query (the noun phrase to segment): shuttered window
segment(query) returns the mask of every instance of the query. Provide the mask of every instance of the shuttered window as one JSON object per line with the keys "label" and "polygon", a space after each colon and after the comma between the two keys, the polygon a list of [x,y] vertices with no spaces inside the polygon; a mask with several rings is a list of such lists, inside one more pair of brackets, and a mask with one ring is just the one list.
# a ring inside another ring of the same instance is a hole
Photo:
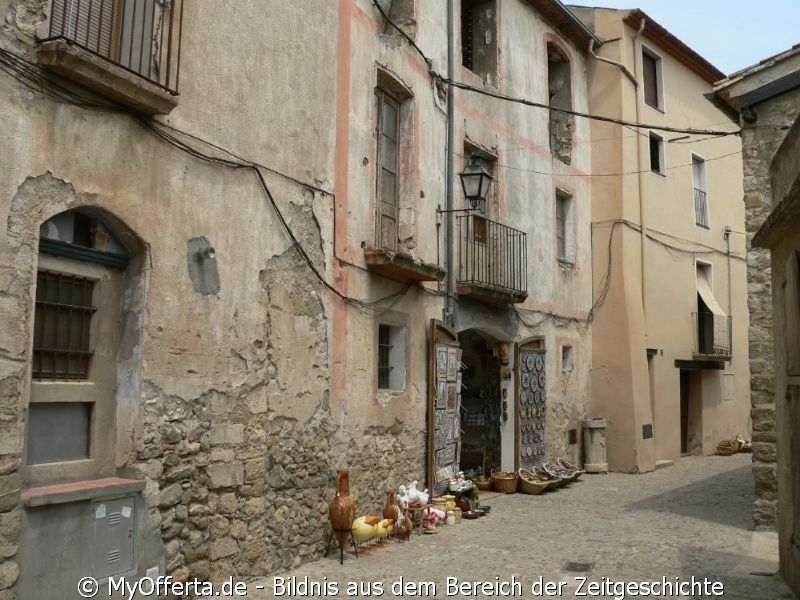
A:
{"label": "shuttered window", "polygon": [[376,132],[377,144],[377,179],[376,183],[377,209],[377,243],[380,248],[396,249],[398,241],[398,216],[399,211],[398,188],[398,180],[399,164],[398,160],[400,119],[400,104],[379,88],[376,92],[376,112],[378,116]]}
{"label": "shuttered window", "polygon": [[661,104],[660,73],[660,59],[643,49],[642,56],[644,99],[647,104],[656,108],[662,108]]}
{"label": "shuttered window", "polygon": [[72,41],[104,57],[113,58],[115,21],[120,17],[116,14],[118,2],[114,0],[52,0],[51,15],[51,32],[59,32]]}

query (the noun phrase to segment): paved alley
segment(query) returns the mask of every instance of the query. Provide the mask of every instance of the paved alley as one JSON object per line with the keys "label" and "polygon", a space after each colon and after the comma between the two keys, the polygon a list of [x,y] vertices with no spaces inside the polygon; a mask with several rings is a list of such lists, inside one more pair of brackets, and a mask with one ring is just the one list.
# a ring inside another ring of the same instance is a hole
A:
{"label": "paved alley", "polygon": [[[793,598],[787,587],[772,574],[777,570],[777,539],[774,534],[752,531],[751,508],[754,494],[749,456],[687,458],[668,468],[642,475],[585,475],[580,481],[558,491],[539,496],[516,494],[507,496],[487,495],[481,499],[494,507],[490,516],[474,521],[462,521],[461,525],[440,528],[438,535],[413,536],[410,543],[389,542],[369,549],[358,559],[348,554],[340,567],[338,553],[284,574],[284,597],[311,595],[290,583],[317,582],[338,582],[338,597],[347,597],[347,582],[357,582],[364,587],[368,582],[383,581],[383,597],[431,597],[423,593],[394,596],[390,585],[402,577],[405,583],[435,582],[438,598],[447,598],[446,577],[457,577],[460,582],[508,580],[514,575],[521,584],[523,597],[535,597],[530,584],[541,576],[544,582],[568,582],[558,597],[575,598],[576,578],[587,576],[590,581],[610,580],[629,582],[701,578],[722,582],[726,600],[773,600]],[[271,598],[273,578],[248,584],[248,597]],[[368,509],[377,514],[379,507],[356,506],[361,515]],[[714,596],[695,595],[683,597],[702,598]],[[480,591],[474,597],[488,597]],[[569,569],[590,569],[584,572]]]}

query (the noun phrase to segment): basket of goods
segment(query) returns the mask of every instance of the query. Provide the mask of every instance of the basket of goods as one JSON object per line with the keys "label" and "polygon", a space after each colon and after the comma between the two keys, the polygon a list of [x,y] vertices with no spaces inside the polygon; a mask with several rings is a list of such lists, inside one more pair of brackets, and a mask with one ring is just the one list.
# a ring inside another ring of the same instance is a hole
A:
{"label": "basket of goods", "polygon": [[571,473],[571,478],[573,482],[579,479],[581,475],[585,473],[585,471],[580,469],[574,465],[563,459],[558,459],[557,461],[558,465],[565,469],[567,471]]}
{"label": "basket of goods", "polygon": [[475,482],[475,486],[476,485],[480,491],[487,491],[492,489],[492,480],[488,479],[482,474]]}
{"label": "basket of goods", "polygon": [[740,452],[741,448],[741,445],[739,441],[735,439],[730,440],[724,440],[719,443],[717,447],[717,454],[723,456],[729,456]]}
{"label": "basket of goods", "polygon": [[569,483],[575,480],[573,478],[574,472],[566,469],[558,464],[552,463],[545,463],[543,466],[549,473],[562,480],[562,485]]}
{"label": "basket of goods", "polygon": [[533,472],[522,468],[518,470],[519,476],[519,487],[521,492],[528,494],[535,495],[539,494],[548,489],[551,480],[549,480]]}
{"label": "basket of goods", "polygon": [[519,477],[516,473],[510,472],[503,472],[501,471],[492,473],[492,484],[494,491],[501,493],[510,494],[515,493],[518,485]]}
{"label": "basket of goods", "polygon": [[550,490],[555,489],[562,486],[567,482],[556,475],[552,473],[543,465],[539,465],[534,468],[534,473],[541,477],[544,480],[548,481],[548,489]]}

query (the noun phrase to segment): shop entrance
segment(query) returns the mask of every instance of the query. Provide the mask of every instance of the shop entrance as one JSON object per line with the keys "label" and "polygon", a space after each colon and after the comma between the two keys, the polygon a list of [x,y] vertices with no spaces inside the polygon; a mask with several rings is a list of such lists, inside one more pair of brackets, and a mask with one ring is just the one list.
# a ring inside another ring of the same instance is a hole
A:
{"label": "shop entrance", "polygon": [[462,351],[461,363],[462,375],[461,402],[461,446],[460,467],[469,479],[482,474],[488,475],[493,470],[499,470],[502,462],[501,447],[501,423],[502,415],[501,378],[501,359],[499,355],[498,341],[485,333],[472,329],[459,333],[459,340]]}

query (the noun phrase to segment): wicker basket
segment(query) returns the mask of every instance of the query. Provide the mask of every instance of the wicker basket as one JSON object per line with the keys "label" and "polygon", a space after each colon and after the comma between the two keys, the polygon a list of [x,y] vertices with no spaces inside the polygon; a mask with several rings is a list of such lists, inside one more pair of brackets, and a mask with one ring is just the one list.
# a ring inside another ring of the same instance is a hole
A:
{"label": "wicker basket", "polygon": [[534,468],[535,473],[544,480],[548,481],[548,489],[555,489],[562,486],[570,480],[564,480],[547,469],[545,465],[540,465]]}
{"label": "wicker basket", "polygon": [[511,494],[516,492],[519,479],[519,477],[516,473],[506,472],[494,472],[492,476],[492,484],[495,491],[500,493]]}
{"label": "wicker basket", "polygon": [[548,489],[550,482],[533,472],[523,469],[519,469],[519,487],[521,492],[533,495],[537,495]]}
{"label": "wicker basket", "polygon": [[479,480],[475,481],[475,484],[480,491],[487,491],[492,489],[492,482],[489,478],[488,480]]}
{"label": "wicker basket", "polygon": [[729,456],[740,452],[741,448],[741,445],[739,441],[735,439],[730,440],[724,440],[719,443],[717,449],[717,454],[723,456]]}
{"label": "wicker basket", "polygon": [[562,458],[557,460],[558,465],[567,470],[572,472],[571,479],[573,481],[577,481],[585,472]]}

